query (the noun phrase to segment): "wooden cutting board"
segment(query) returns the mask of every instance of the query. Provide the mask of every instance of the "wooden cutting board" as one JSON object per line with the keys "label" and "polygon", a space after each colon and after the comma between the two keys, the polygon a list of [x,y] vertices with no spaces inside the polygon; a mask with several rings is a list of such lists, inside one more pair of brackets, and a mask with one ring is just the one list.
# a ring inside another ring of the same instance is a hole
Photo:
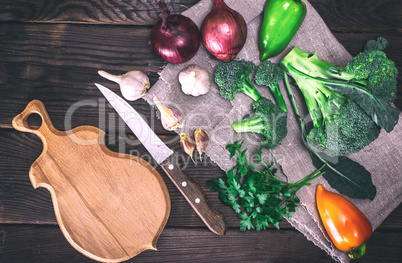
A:
{"label": "wooden cutting board", "polygon": [[[29,174],[30,179],[34,188],[43,187],[50,191],[57,220],[64,235],[70,244],[81,253],[95,260],[105,262],[118,262],[127,260],[141,252],[148,249],[156,250],[156,243],[167,222],[170,212],[170,197],[165,184],[159,173],[148,163],[142,159],[135,156],[117,153],[113,152],[106,147],[104,141],[104,132],[95,127],[89,126],[81,126],[66,132],[56,130],[53,126],[42,102],[35,100],[29,103],[24,111],[13,119],[13,127],[20,131],[33,133],[40,137],[43,143],[43,152],[31,167]],[[37,129],[31,128],[28,123],[28,116],[34,113],[38,114],[42,120],[41,126]]]}

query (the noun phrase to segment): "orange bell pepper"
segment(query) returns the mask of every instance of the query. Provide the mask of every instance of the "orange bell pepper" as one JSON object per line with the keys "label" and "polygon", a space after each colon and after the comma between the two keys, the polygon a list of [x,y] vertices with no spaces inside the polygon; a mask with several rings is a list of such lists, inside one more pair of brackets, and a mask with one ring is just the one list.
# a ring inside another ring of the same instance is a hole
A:
{"label": "orange bell pepper", "polygon": [[340,251],[349,251],[349,257],[353,259],[359,258],[364,255],[366,248],[366,243],[372,234],[372,225],[365,215],[352,203],[344,197],[338,194],[326,190],[322,185],[317,185],[316,200],[318,211],[326,231],[334,244]]}

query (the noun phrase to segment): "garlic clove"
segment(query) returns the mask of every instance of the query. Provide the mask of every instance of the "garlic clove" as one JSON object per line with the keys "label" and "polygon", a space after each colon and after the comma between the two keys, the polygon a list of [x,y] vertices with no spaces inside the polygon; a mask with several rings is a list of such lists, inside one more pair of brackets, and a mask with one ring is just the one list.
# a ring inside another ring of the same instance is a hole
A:
{"label": "garlic clove", "polygon": [[193,153],[195,149],[195,144],[192,138],[187,134],[182,132],[181,134],[180,132],[180,145],[183,151],[189,155],[193,161],[194,163],[193,154]]}
{"label": "garlic clove", "polygon": [[163,127],[167,130],[171,131],[172,130],[176,130],[183,127],[184,125],[184,116],[182,112],[178,109],[173,107],[168,107],[162,104],[156,95],[155,97],[154,95],[153,101],[158,109],[160,113],[161,122]]}
{"label": "garlic clove", "polygon": [[196,148],[200,156],[201,161],[202,159],[202,154],[205,149],[207,146],[209,141],[209,137],[205,131],[200,128],[195,130],[194,135],[196,146]]}
{"label": "garlic clove", "polygon": [[105,78],[115,82],[120,85],[120,89],[122,94],[125,99],[130,101],[134,101],[144,96],[150,87],[150,82],[148,76],[144,73],[140,71],[130,71],[122,75],[116,76],[118,75],[113,75],[104,71],[100,70],[98,74]]}
{"label": "garlic clove", "polygon": [[182,91],[187,95],[197,96],[205,94],[210,90],[210,80],[208,72],[197,65],[193,64],[179,73],[179,83],[180,81]]}

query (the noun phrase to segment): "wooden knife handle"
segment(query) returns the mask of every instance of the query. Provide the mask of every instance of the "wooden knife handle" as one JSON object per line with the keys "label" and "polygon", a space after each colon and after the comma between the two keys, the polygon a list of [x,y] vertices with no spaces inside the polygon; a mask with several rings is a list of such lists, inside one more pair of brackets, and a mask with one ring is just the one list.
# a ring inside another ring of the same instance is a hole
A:
{"label": "wooden knife handle", "polygon": [[204,192],[198,184],[190,177],[183,173],[178,165],[168,161],[165,162],[160,165],[169,177],[185,198],[190,205],[210,230],[214,233],[218,235],[224,235],[226,231],[226,221],[224,216],[210,205]]}

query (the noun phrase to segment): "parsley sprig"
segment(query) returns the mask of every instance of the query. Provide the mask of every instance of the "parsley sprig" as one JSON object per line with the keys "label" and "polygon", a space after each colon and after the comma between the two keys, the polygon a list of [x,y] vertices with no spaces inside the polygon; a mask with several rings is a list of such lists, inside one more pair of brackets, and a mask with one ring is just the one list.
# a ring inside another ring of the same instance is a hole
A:
{"label": "parsley sprig", "polygon": [[289,219],[294,211],[300,201],[295,194],[302,187],[309,184],[310,181],[322,175],[321,171],[322,167],[313,173],[297,182],[293,183],[282,181],[274,176],[278,169],[273,168],[273,163],[266,164],[261,157],[262,148],[258,151],[256,162],[264,165],[261,170],[256,169],[248,160],[246,156],[247,149],[241,150],[243,141],[238,141],[225,147],[230,152],[230,158],[237,157],[237,164],[227,172],[226,178],[215,178],[206,182],[211,188],[210,190],[215,192],[219,191],[219,198],[223,204],[229,206],[236,212],[240,222],[240,230],[243,231],[253,229],[257,231],[264,230],[272,225],[279,229],[279,221],[283,220],[285,214]]}

